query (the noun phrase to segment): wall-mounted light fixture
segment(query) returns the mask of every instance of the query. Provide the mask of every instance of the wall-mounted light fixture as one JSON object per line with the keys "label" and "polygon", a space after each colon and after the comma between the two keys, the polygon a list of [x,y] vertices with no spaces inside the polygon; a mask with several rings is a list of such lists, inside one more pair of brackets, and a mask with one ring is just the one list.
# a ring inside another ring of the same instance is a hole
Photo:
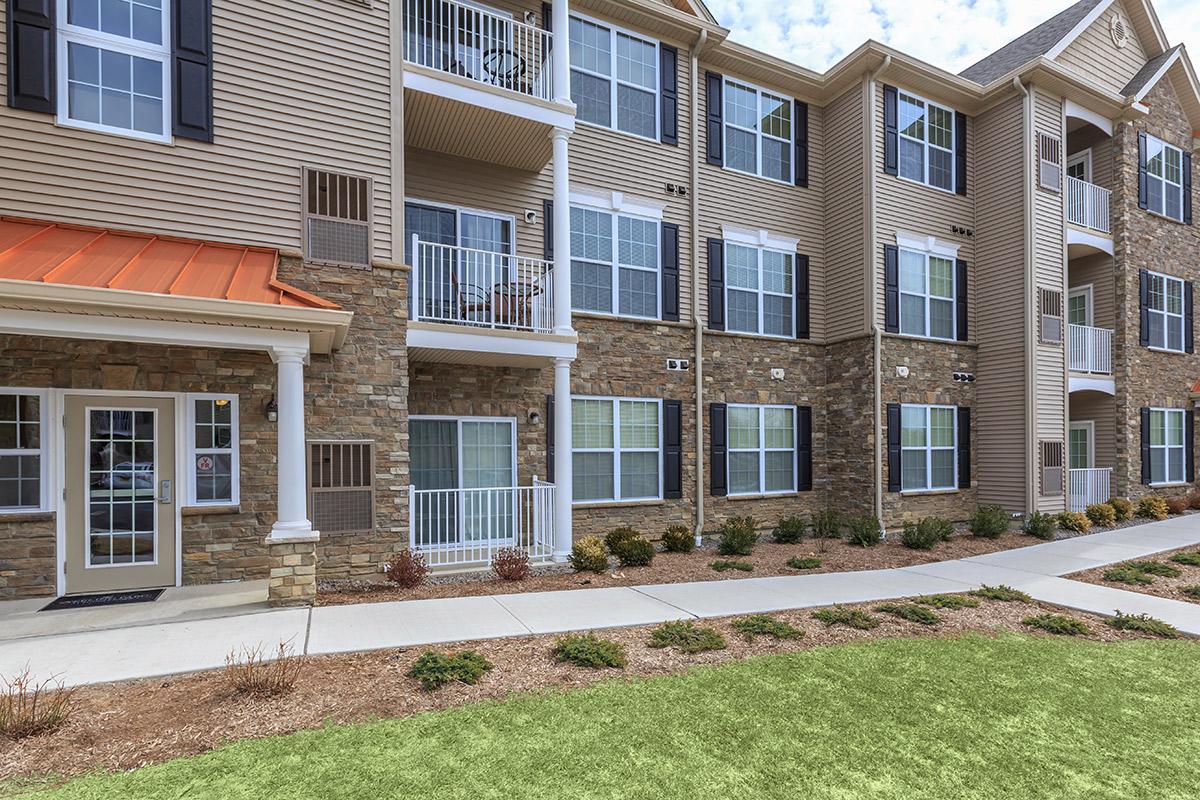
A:
{"label": "wall-mounted light fixture", "polygon": [[273,395],[264,408],[265,417],[270,422],[277,422],[278,418],[278,405],[274,395]]}
{"label": "wall-mounted light fixture", "polygon": [[528,420],[530,425],[536,426],[541,424],[541,414],[536,410],[530,410],[528,414]]}

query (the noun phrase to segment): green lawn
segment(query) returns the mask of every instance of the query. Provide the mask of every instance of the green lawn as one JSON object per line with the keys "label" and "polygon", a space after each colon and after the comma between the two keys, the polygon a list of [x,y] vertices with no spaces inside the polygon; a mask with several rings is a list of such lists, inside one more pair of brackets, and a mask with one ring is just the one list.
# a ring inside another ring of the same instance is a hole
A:
{"label": "green lawn", "polygon": [[39,798],[205,798],[266,800],[412,798],[651,798],[658,800],[781,798],[1009,799],[1062,798],[1194,798],[1200,782],[1200,647],[1191,642],[1133,642],[1118,645],[1009,635],[997,639],[975,636],[950,640],[902,640],[825,648],[633,683],[611,681],[568,694],[535,695],[403,719],[233,744],[216,752],[126,774],[81,779]]}

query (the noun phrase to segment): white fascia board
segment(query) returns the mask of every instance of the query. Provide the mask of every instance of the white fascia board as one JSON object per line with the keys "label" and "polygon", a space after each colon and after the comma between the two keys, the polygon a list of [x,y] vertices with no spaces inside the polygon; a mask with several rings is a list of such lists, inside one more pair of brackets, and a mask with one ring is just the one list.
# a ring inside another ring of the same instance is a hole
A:
{"label": "white fascia board", "polygon": [[1114,0],[1104,0],[1086,16],[1052,48],[1044,55],[1051,59],[1056,58],[1080,35],[1089,27],[1106,11],[1112,6]]}
{"label": "white fascia board", "polygon": [[427,330],[423,328],[411,327],[406,332],[407,347],[411,349],[422,348],[453,351],[519,355],[550,360],[560,358],[574,359],[577,354],[577,341],[563,341],[557,338],[519,337],[473,333],[466,331]]}
{"label": "white fascia board", "polygon": [[508,96],[503,92],[466,86],[456,81],[435,78],[407,64],[404,73],[404,87],[517,117],[531,120],[552,127],[575,131],[575,118],[573,114],[547,107],[539,103],[523,99],[518,95]]}

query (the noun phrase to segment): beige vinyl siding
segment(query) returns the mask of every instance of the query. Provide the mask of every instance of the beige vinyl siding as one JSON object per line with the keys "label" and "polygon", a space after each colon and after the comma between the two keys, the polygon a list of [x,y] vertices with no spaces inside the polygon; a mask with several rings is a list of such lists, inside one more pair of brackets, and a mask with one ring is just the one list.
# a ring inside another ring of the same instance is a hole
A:
{"label": "beige vinyl siding", "polygon": [[1079,130],[1071,132],[1068,136],[1067,147],[1064,151],[1066,160],[1082,151],[1091,149],[1092,183],[1110,190],[1114,188],[1114,172],[1112,139],[1102,131],[1090,125],[1084,125]]}
{"label": "beige vinyl siding", "polygon": [[826,297],[825,328],[830,341],[865,333],[863,326],[868,302],[864,283],[865,191],[862,158],[867,134],[864,107],[865,88],[857,84],[823,109],[825,145],[825,197]]}
{"label": "beige vinyl siding", "polygon": [[1069,261],[1069,288],[1087,285],[1092,286],[1093,326],[1114,329],[1116,320],[1115,295],[1115,269],[1112,256],[1101,253]]}
{"label": "beige vinyl siding", "polygon": [[[1117,2],[1104,13],[1063,50],[1056,60],[1104,86],[1116,91],[1123,89],[1148,59],[1145,51],[1136,34],[1122,3]],[[1110,32],[1110,20],[1117,9],[1121,12],[1128,34],[1128,43],[1120,49],[1114,44]]]}
{"label": "beige vinyl siding", "polygon": [[1116,463],[1116,414],[1113,396],[1098,392],[1074,392],[1070,397],[1070,421],[1092,421],[1094,425],[1094,446],[1093,463],[1095,468],[1113,468]]}
{"label": "beige vinyl siding", "polygon": [[365,4],[316,0],[246,2],[214,0],[214,143],[179,139],[168,145],[55,125],[54,115],[0,109],[0,162],[5,164],[4,193],[0,200],[0,212],[72,222],[299,250],[301,246],[301,167],[307,165],[373,177],[375,258],[391,259],[390,90],[388,0]]}
{"label": "beige vinyl siding", "polygon": [[979,481],[978,496],[980,504],[998,504],[1011,512],[1023,512],[1026,508],[1026,372],[1024,332],[1028,325],[1025,280],[1024,209],[1025,205],[1024,162],[1024,102],[1018,95],[979,115],[974,128],[978,158],[975,179],[979,194],[976,247],[979,264],[975,271],[977,294],[988,299],[976,312],[978,352],[977,365],[979,386],[974,417]]}

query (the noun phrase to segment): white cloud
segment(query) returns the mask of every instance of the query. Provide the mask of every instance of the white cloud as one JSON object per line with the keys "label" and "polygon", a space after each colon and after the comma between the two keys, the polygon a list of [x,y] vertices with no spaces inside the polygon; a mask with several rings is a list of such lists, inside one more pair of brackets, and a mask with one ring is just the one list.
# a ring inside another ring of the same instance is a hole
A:
{"label": "white cloud", "polygon": [[[732,39],[817,71],[823,71],[870,38],[953,72],[959,71],[1062,10],[1070,3],[1058,0],[1050,4],[1036,0],[786,0],[782,3],[765,0],[707,0],[707,5],[722,25],[731,29]],[[1200,15],[1195,13],[1195,0],[1162,0],[1154,4],[1170,43],[1184,41],[1200,48]]]}

